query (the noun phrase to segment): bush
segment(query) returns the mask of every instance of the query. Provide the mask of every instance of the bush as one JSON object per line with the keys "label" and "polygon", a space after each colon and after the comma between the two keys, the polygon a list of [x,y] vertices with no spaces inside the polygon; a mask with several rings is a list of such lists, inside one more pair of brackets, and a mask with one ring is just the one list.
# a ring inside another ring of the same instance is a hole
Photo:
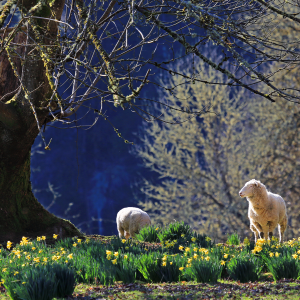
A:
{"label": "bush", "polygon": [[293,258],[290,254],[286,253],[282,255],[279,255],[279,257],[268,257],[264,255],[263,258],[269,271],[271,272],[274,279],[274,281],[276,281],[283,278],[288,278],[297,279],[300,275],[300,265],[299,261]]}
{"label": "bush", "polygon": [[243,283],[250,281],[254,282],[258,280],[259,275],[261,272],[262,266],[260,266],[259,261],[257,258],[253,258],[248,254],[232,258],[228,263],[227,266],[227,271],[230,277],[234,280],[238,280]]}
{"label": "bush", "polygon": [[170,241],[174,240],[178,240],[184,237],[185,239],[191,236],[192,235],[192,231],[189,225],[185,225],[184,222],[173,222],[175,223],[170,223],[168,227],[161,230],[162,231],[158,233],[158,237],[161,242],[169,240]]}
{"label": "bush", "polygon": [[152,225],[151,226],[147,226],[142,228],[138,234],[136,234],[136,238],[141,241],[152,243],[158,242],[159,241],[158,237],[159,227]]}
{"label": "bush", "polygon": [[217,282],[217,280],[221,278],[221,274],[224,268],[221,264],[219,260],[208,260],[202,259],[204,260],[193,260],[190,265],[190,266],[185,268],[184,275],[185,276],[187,280],[191,280],[204,283],[213,283]]}
{"label": "bush", "polygon": [[65,265],[55,264],[51,265],[48,265],[49,272],[54,274],[56,279],[57,284],[57,288],[56,292],[55,297],[60,298],[64,298],[72,295],[74,291],[75,288],[76,274],[74,270],[70,269]]}
{"label": "bush", "polygon": [[4,285],[7,290],[8,294],[12,300],[24,300],[22,299],[31,300],[52,300],[56,296],[57,288],[57,283],[53,273],[45,267],[35,267],[37,268],[28,269],[23,273],[14,274],[16,275],[11,274],[5,277],[5,281]]}
{"label": "bush", "polygon": [[118,259],[118,263],[116,265],[116,279],[117,281],[121,281],[124,283],[134,283],[136,278],[137,269],[134,255],[128,253],[127,258],[124,258],[124,256],[120,259]]}
{"label": "bush", "polygon": [[225,242],[229,245],[240,245],[240,238],[238,234],[236,233],[232,233],[234,234],[228,235],[227,242]]}
{"label": "bush", "polygon": [[144,279],[148,282],[176,282],[180,280],[181,273],[179,268],[182,264],[180,256],[172,257],[168,257],[164,255],[157,252],[155,253],[145,254],[140,256],[136,258],[137,265],[138,271],[142,274]]}

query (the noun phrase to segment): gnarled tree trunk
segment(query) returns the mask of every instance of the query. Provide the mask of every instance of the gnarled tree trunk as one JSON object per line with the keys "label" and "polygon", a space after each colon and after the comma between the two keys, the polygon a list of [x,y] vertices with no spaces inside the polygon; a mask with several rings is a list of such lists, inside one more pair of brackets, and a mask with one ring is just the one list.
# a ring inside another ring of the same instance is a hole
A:
{"label": "gnarled tree trunk", "polygon": [[[78,229],[70,222],[59,218],[48,212],[37,200],[33,194],[30,179],[30,154],[31,148],[39,132],[35,115],[41,125],[48,114],[47,104],[52,93],[46,74],[45,66],[38,50],[34,49],[31,41],[36,38],[32,30],[26,33],[19,33],[13,38],[19,56],[10,55],[11,63],[7,51],[3,51],[0,57],[0,243],[8,240],[18,242],[22,236],[33,237],[40,235],[48,235],[58,234],[62,237],[81,235]],[[44,33],[44,39],[43,43],[48,44],[52,43],[57,33],[57,23],[51,22]],[[64,0],[56,0],[51,7],[51,11],[58,21],[62,15]],[[23,0],[23,5],[28,10],[37,2],[28,0]],[[31,109],[36,106],[36,113]],[[15,71],[10,65],[15,65]],[[1,38],[5,37],[2,32]]]}

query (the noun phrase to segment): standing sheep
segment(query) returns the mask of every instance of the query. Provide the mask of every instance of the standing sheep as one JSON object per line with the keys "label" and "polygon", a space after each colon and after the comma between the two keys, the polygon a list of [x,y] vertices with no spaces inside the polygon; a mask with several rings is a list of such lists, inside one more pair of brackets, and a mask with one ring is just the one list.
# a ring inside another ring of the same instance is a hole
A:
{"label": "standing sheep", "polygon": [[255,243],[258,237],[267,239],[268,237],[272,238],[274,229],[278,223],[279,240],[280,244],[283,240],[283,236],[287,226],[287,218],[285,201],[283,199],[280,195],[274,194],[268,191],[267,190],[264,184],[257,180],[253,179],[248,182],[245,185],[240,191],[239,194],[242,198],[246,197],[249,203],[248,216],[250,220],[250,229],[254,232],[255,236]]}
{"label": "standing sheep", "polygon": [[[149,215],[141,209],[133,207],[127,207],[122,209],[118,212],[116,220],[119,237],[121,238],[124,236],[127,240],[130,236],[134,237],[136,233],[138,233],[142,227],[144,227],[148,225],[151,225],[151,221]],[[124,231],[125,231],[125,235],[124,235]]]}

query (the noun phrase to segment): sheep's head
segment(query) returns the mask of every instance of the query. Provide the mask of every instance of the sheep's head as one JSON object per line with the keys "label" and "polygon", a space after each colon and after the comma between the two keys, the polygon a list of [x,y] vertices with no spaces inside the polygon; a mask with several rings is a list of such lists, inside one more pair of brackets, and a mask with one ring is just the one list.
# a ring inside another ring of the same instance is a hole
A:
{"label": "sheep's head", "polygon": [[253,179],[249,181],[244,185],[244,186],[239,192],[240,197],[250,197],[254,196],[255,190],[255,189],[260,187],[260,181]]}

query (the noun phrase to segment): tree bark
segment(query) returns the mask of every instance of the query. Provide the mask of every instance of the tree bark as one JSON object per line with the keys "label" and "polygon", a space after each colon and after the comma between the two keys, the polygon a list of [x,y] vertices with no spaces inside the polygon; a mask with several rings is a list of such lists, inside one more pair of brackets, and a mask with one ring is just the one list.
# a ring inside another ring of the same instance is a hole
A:
{"label": "tree bark", "polygon": [[[35,40],[34,32],[30,30],[26,33],[19,33],[13,38],[13,43],[17,44],[17,51],[20,56],[12,58],[17,71],[17,77],[4,50],[0,57],[0,176],[0,243],[8,240],[19,243],[21,236],[34,237],[41,235],[50,236],[57,233],[61,238],[82,235],[76,227],[68,221],[59,218],[48,212],[37,200],[33,194],[30,179],[30,150],[39,132],[36,117],[41,125],[48,114],[48,110],[42,108],[47,105],[52,92],[46,74],[46,69],[38,51],[31,46],[32,42],[28,42],[28,36]],[[44,43],[48,45],[52,43],[57,33],[57,23],[51,22],[44,34]],[[53,15],[60,20],[64,4],[64,0],[56,0],[51,8]],[[36,2],[36,1],[24,0],[21,4],[29,10]],[[34,105],[36,114],[31,110]],[[24,58],[21,64],[20,57]]]}

